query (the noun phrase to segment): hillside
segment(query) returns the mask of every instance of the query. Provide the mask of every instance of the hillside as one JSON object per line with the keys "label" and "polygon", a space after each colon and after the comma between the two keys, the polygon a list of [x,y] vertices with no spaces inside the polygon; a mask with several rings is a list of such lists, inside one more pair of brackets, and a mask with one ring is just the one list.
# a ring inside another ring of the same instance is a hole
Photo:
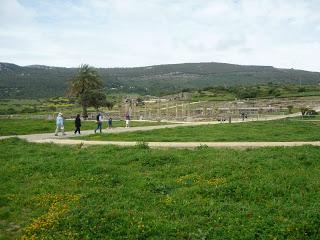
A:
{"label": "hillside", "polygon": [[[101,75],[108,91],[133,92],[143,94],[160,95],[183,90],[188,88],[193,89],[215,86],[251,85],[271,82],[276,83],[291,83],[316,84],[320,83],[320,73],[289,69],[281,69],[268,66],[248,66],[211,62],[209,63],[191,63],[160,65],[143,67],[127,68],[101,68],[97,69]],[[68,84],[68,80],[74,75],[77,69],[73,68],[54,67],[39,65],[23,66],[7,63],[0,63],[0,98],[34,98],[60,96],[64,95]]]}

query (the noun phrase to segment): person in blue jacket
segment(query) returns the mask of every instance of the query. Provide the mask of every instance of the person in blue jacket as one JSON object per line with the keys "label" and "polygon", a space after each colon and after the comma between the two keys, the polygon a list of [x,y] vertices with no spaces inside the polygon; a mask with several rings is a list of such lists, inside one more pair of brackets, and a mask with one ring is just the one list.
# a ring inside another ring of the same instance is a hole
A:
{"label": "person in blue jacket", "polygon": [[59,113],[56,119],[56,127],[55,136],[58,136],[58,133],[61,132],[62,132],[62,135],[67,135],[64,132],[64,120],[62,114],[63,113]]}

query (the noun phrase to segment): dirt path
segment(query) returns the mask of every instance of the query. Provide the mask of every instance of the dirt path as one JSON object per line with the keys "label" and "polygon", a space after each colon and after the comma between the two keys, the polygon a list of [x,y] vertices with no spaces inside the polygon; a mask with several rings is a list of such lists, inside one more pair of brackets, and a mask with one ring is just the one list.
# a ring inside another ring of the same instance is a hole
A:
{"label": "dirt path", "polygon": [[[320,142],[151,142],[147,144],[153,148],[194,148],[203,145],[210,147],[214,147],[239,148],[258,147],[281,146],[299,146],[308,144],[311,145],[320,146]],[[6,136],[0,137],[0,140],[11,137],[17,137],[26,140],[30,142],[41,143],[51,143],[67,145],[83,144],[84,145],[110,145],[129,146],[133,146],[137,144],[137,142],[104,141],[93,141],[75,140],[70,138],[72,138],[80,135],[74,135],[73,132],[66,132],[66,135],[62,136],[56,136],[52,133],[32,134],[28,135]],[[174,128],[182,126],[192,126],[212,124],[222,124],[216,121],[212,121],[210,122],[189,122],[167,125],[146,126],[142,127],[120,128],[121,127],[110,129],[104,129],[102,133],[116,133],[140,131],[148,131],[158,129],[170,128]],[[294,114],[277,116],[271,116],[267,118],[254,119],[250,119],[244,122],[253,121],[262,121],[282,119],[288,117],[295,117],[301,115],[298,113]],[[81,136],[85,136],[87,135],[94,134],[94,130],[85,130],[81,132]],[[238,119],[237,121],[232,121],[232,123],[244,123]],[[229,123],[222,123],[227,125]]]}
{"label": "dirt path", "polygon": [[[194,123],[182,123],[166,125],[145,126],[141,127],[129,127],[131,128],[118,127],[110,129],[104,129],[103,128],[102,133],[118,133],[127,132],[144,131],[148,131],[158,129],[169,128],[173,128],[183,126],[203,125],[204,124],[217,124],[213,122],[196,122]],[[79,135],[75,135],[73,131],[69,131],[64,133],[66,134],[62,136],[60,132],[58,137],[53,134],[55,133],[46,133],[34,134],[22,135],[8,136],[4,136],[0,137],[0,140],[12,137],[17,137],[29,141],[33,142],[33,141],[49,139],[55,139],[55,140],[72,138],[74,137],[78,137]],[[81,136],[85,136],[89,135],[94,134],[94,130],[82,130],[81,132]]]}
{"label": "dirt path", "polygon": [[[174,128],[184,126],[191,126],[206,125],[211,124],[209,125],[220,124],[229,124],[227,121],[223,123],[216,121],[211,121],[209,122],[177,122],[176,124],[162,125],[149,126],[137,127],[123,128],[125,127],[119,127],[111,129],[103,129],[102,132],[105,133],[119,133],[126,132],[145,131],[156,130],[154,129]],[[75,135],[71,130],[64,135],[59,134],[59,136],[55,136],[53,133],[30,134],[26,135],[4,136],[0,137],[0,140],[11,137],[17,137],[32,142],[39,140],[52,139],[58,140],[59,139],[66,139],[76,137],[80,135]],[[271,116],[258,119],[249,119],[245,121],[237,120],[230,122],[233,123],[241,123],[255,121],[262,121],[282,119],[289,116],[288,115],[285,116],[281,115],[279,116]],[[85,136],[89,135],[94,134],[94,130],[81,130],[81,136]],[[297,116],[292,114],[291,116]]]}

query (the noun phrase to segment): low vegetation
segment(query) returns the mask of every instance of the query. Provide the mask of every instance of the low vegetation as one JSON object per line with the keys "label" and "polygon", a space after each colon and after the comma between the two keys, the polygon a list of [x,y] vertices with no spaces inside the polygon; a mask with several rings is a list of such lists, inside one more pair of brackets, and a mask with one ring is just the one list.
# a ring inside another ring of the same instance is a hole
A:
{"label": "low vegetation", "polygon": [[191,95],[191,101],[231,101],[235,99],[254,99],[277,98],[288,98],[297,97],[320,96],[320,86],[316,85],[303,85],[303,86],[296,84],[283,84],[269,83],[267,84],[254,85],[244,86],[234,86],[224,87],[220,86],[212,87],[207,87],[196,91],[192,90],[185,90],[185,92],[189,92]]}
{"label": "low vegetation", "polygon": [[68,112],[81,112],[80,108],[73,103],[75,102],[63,97],[55,97],[57,98],[37,99],[4,99],[0,100],[0,115],[13,115],[17,114],[21,115],[40,114],[52,114],[59,111]]}
{"label": "low vegetation", "polygon": [[[143,95],[164,95],[181,91],[186,88],[195,90],[215,86],[234,86],[241,85],[246,86],[258,84],[265,84],[269,82],[280,83],[310,84],[317,85],[320,81],[320,75],[316,72],[310,72],[291,69],[279,69],[268,66],[245,66],[211,62],[205,63],[196,63],[170,64],[144,67],[128,68],[101,68],[97,69],[102,78],[104,85],[109,92],[136,93]],[[66,92],[68,85],[68,79],[72,78],[78,69],[74,68],[66,68],[43,66],[32,66],[22,67],[17,65],[6,63],[0,63],[1,68],[0,73],[0,99],[15,98],[41,98],[63,96]]]}
{"label": "low vegetation", "polygon": [[207,142],[216,141],[294,141],[318,141],[320,138],[320,122],[314,121],[315,122],[297,121],[299,118],[294,119],[289,119],[273,121],[259,122],[252,122],[228,124],[189,126],[166,129],[161,129],[149,131],[144,131],[125,133],[111,134],[93,135],[81,137],[81,139],[90,140],[108,140],[131,141],[143,141],[150,142],[165,141],[169,142],[178,141],[194,142],[201,141]]}
{"label": "low vegetation", "polygon": [[37,145],[14,139],[0,141],[0,228],[0,239],[144,239],[310,239],[320,239],[320,233],[320,201],[320,148],[308,146],[288,148],[268,148],[241,150],[212,149],[204,147],[193,150],[153,150],[144,145],[130,148],[122,148],[111,146],[90,147],[83,149],[81,145],[72,147],[47,144]]}

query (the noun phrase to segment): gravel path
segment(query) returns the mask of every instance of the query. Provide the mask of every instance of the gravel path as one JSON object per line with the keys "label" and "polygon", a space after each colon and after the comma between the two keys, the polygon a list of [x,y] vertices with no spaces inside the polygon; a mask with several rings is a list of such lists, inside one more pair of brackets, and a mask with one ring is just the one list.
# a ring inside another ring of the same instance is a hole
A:
{"label": "gravel path", "polygon": [[[292,146],[311,145],[320,146],[320,142],[149,142],[148,145],[153,148],[194,148],[203,145],[210,147],[223,148],[237,148],[260,147],[285,146]],[[118,141],[95,141],[75,140],[71,138],[75,137],[80,135],[74,135],[73,132],[66,132],[66,135],[62,136],[63,135],[56,136],[52,133],[32,134],[28,135],[6,136],[0,137],[0,140],[5,138],[16,137],[26,140],[30,142],[41,143],[50,143],[66,145],[74,145],[78,144],[87,145],[110,145],[129,146],[133,146],[137,144],[137,142]],[[183,126],[192,126],[212,124],[222,124],[216,121],[211,122],[189,122],[167,125],[148,126],[140,127],[122,128],[104,129],[103,132],[106,133],[119,133],[123,132],[146,131],[155,130],[153,129],[173,128]],[[298,113],[293,114],[277,116],[273,116],[268,118],[256,119],[250,119],[244,122],[253,121],[261,121],[282,119],[288,117],[295,117],[301,115]],[[91,135],[95,132],[92,130],[85,130],[81,132],[81,136]],[[238,120],[231,123],[239,123],[243,122]]]}

